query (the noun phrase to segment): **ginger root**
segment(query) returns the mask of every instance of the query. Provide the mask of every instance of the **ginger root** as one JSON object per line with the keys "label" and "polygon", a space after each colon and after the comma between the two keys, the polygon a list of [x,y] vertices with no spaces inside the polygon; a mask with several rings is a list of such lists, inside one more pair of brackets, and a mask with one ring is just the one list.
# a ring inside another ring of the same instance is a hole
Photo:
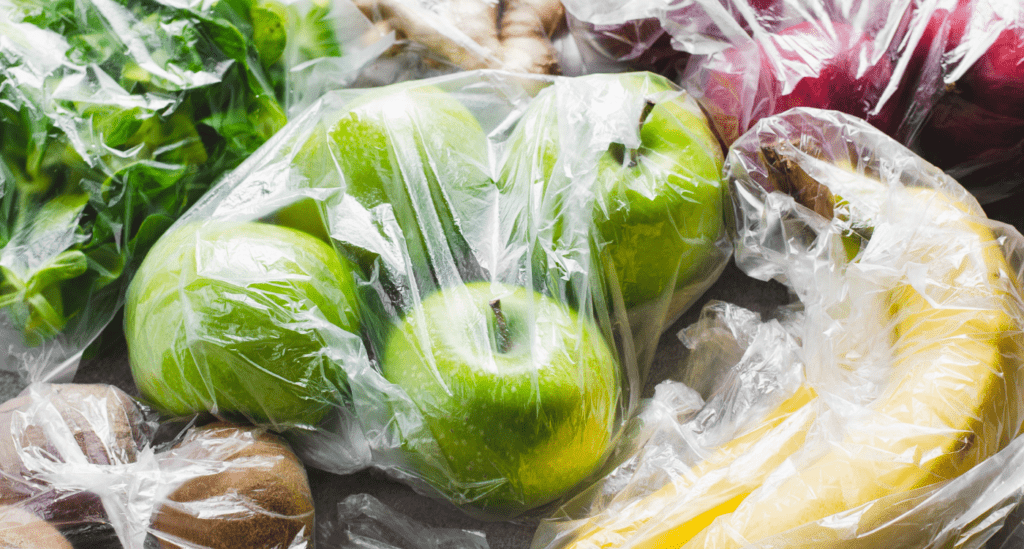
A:
{"label": "ginger root", "polygon": [[380,26],[382,22],[400,38],[421,44],[444,61],[465,70],[487,68],[541,74],[560,74],[557,53],[549,38],[560,29],[565,20],[565,12],[560,0],[449,0],[437,3],[433,10],[428,10],[415,0],[355,0],[356,6],[370,19]]}

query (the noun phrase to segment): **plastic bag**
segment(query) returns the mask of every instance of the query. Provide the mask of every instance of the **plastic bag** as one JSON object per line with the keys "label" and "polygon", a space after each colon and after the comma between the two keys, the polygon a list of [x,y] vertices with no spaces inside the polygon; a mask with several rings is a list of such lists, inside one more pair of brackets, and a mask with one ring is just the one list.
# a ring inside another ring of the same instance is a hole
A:
{"label": "plastic bag", "polygon": [[199,426],[156,423],[154,414],[115,386],[35,383],[0,407],[0,507],[0,530],[11,524],[11,543],[18,542],[19,529],[29,528],[38,544],[48,537],[66,538],[68,545],[141,549],[152,544],[197,549],[223,547],[226,540],[248,547],[294,548],[312,546],[314,509],[305,468],[282,438],[257,428],[218,423]]}
{"label": "plastic bag", "polygon": [[139,2],[0,2],[0,158],[0,366],[31,380],[71,380],[84,350],[93,342],[121,307],[128,280],[155,239],[224,173],[236,166],[285,123],[288,108],[303,109],[323,88],[350,84],[360,66],[388,46],[379,41],[364,42],[371,25],[357,13],[354,20],[339,7],[310,0],[292,2],[232,0],[198,3],[151,0]]}
{"label": "plastic bag", "polygon": [[[867,120],[961,181],[986,205],[1021,190],[1022,106],[1020,60],[1024,51],[1022,12],[1019,2],[999,0],[813,1],[798,0],[748,1],[697,0],[667,3],[657,0],[594,3],[573,0],[565,2],[570,18],[584,22],[571,26],[581,43],[610,43],[607,54],[631,60],[642,56],[664,57],[664,41],[655,39],[661,33],[669,35],[671,48],[690,56],[678,81],[702,103],[726,144],[730,144],[761,118],[800,106],[838,110]],[[650,31],[641,35],[631,31],[640,26]]]}
{"label": "plastic bag", "polygon": [[[125,322],[133,373],[146,400],[171,415],[208,409],[223,417],[242,417],[283,431],[307,464],[340,474],[374,466],[420,491],[489,517],[507,517],[538,508],[563,496],[601,465],[625,418],[632,412],[661,332],[716,279],[731,251],[724,232],[719,149],[696,105],[664,79],[641,74],[550,79],[481,70],[374,90],[333,93],[299,117],[180,220],[160,242],[131,285]],[[681,140],[672,154],[658,152],[669,139]]]}
{"label": "plastic bag", "polygon": [[[430,528],[389,508],[369,494],[354,494],[339,502],[336,523],[325,528],[332,531],[326,542],[328,546],[342,549],[490,549],[483,532],[450,528]],[[325,529],[320,524],[317,529]]]}
{"label": "plastic bag", "polygon": [[[592,487],[564,505],[539,526],[532,546],[540,548],[569,546],[577,536],[601,547],[619,547],[641,535],[644,529],[671,522],[676,515],[719,495],[723,485],[732,483],[737,490],[763,476],[776,453],[776,448],[791,440],[800,441],[816,415],[812,404],[785,418],[770,413],[791,398],[803,399],[804,366],[798,355],[799,344],[778,321],[761,322],[756,313],[722,302],[711,302],[706,305],[699,321],[679,334],[691,349],[679,369],[689,377],[718,379],[707,400],[679,397],[694,390],[681,382],[668,380],[657,385],[654,397],[645,403],[634,421],[645,434],[629,441],[626,458]],[[712,343],[737,351],[709,356],[699,352]],[[727,461],[734,458],[735,463],[718,471],[701,464]]]}
{"label": "plastic bag", "polygon": [[71,549],[71,545],[65,537],[55,528],[30,512],[15,506],[2,506],[0,510],[0,542],[5,547],[16,549]]}
{"label": "plastic bag", "polygon": [[116,535],[99,493],[81,487],[79,483],[65,483],[61,479],[68,477],[88,478],[108,469],[117,470],[135,463],[148,448],[156,427],[153,415],[117,388],[105,385],[41,384],[29,385],[20,395],[0,405],[0,505],[18,507],[57,528],[74,543],[110,543]]}
{"label": "plastic bag", "polygon": [[[669,467],[665,456],[687,455],[692,443],[642,447],[647,471],[666,465],[674,475],[650,486],[642,477],[620,489],[610,504],[545,525],[534,544],[540,547],[616,547],[659,542],[681,547],[869,547],[888,542],[904,547],[980,547],[997,531],[1024,491],[1019,473],[1024,447],[1020,438],[1024,308],[1020,284],[1024,239],[1015,228],[986,219],[978,203],[962,186],[860,119],[830,111],[796,109],[761,121],[731,147],[726,169],[733,195],[737,264],[752,277],[787,283],[803,305],[799,314],[786,313],[786,336],[760,348],[793,355],[802,366],[803,384],[747,431],[723,444],[706,444],[707,453]],[[687,338],[721,340],[723,348],[732,345],[729,333],[743,333],[752,325],[736,316],[722,331],[716,321],[687,331]],[[750,394],[737,393],[726,401],[751,402]]]}
{"label": "plastic bag", "polygon": [[360,77],[360,87],[380,86],[402,81],[432,77],[458,71],[485,69],[493,69],[534,74],[562,74],[563,61],[569,61],[568,74],[577,74],[573,44],[564,44],[565,11],[558,0],[352,0],[351,4],[376,26],[378,33],[396,38],[395,46],[366,69]]}

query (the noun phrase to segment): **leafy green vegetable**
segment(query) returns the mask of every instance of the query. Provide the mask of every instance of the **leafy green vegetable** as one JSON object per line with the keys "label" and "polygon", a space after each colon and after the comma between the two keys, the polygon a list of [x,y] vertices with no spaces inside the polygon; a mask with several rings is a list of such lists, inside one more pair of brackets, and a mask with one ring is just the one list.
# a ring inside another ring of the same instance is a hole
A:
{"label": "leafy green vegetable", "polygon": [[[0,357],[61,337],[63,348],[80,351],[97,335],[123,303],[127,281],[157,237],[223,174],[229,172],[286,123],[280,99],[288,69],[282,62],[288,30],[311,16],[317,25],[327,12],[320,3],[300,16],[272,0],[167,1],[161,0],[0,0],[0,189],[0,340],[9,341],[8,332],[20,332],[20,342],[0,349]],[[335,40],[332,47],[318,43],[317,53],[341,54]],[[320,34],[318,40],[332,43],[332,36]]]}

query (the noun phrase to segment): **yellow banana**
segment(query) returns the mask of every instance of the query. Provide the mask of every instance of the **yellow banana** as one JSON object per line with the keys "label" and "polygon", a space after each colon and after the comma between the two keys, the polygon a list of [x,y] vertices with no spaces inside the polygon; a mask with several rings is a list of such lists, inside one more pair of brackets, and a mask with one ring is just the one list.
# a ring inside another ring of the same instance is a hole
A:
{"label": "yellow banana", "polygon": [[[623,548],[642,549],[714,548],[739,547],[855,508],[869,502],[889,501],[893,508],[867,507],[853,525],[817,528],[813,537],[774,538],[771,547],[826,546],[891,518],[906,498],[913,499],[914,490],[956,477],[998,451],[1019,433],[1022,413],[1017,380],[1023,355],[1021,329],[1022,309],[1018,282],[993,233],[981,222],[982,212],[932,189],[907,189],[906,205],[918,212],[927,207],[932,219],[922,231],[932,231],[930,238],[907,238],[907,234],[888,234],[862,221],[876,218],[886,187],[842,165],[846,180],[837,185],[821,186],[796,163],[774,164],[776,181],[801,203],[828,217],[846,215],[852,229],[841,238],[848,260],[861,252],[862,240],[910,243],[899,252],[910,273],[881,294],[888,317],[880,319],[892,332],[893,381],[872,406],[874,423],[859,426],[839,445],[799,472],[748,499],[774,469],[803,445],[806,432],[783,437],[780,419],[808,409],[813,390],[805,387],[754,431],[723,446],[711,459],[695,467],[691,479],[674,483],[610,516],[596,517],[577,531],[570,549]],[[735,459],[746,452],[757,457],[757,464],[738,476],[723,472],[742,468]],[[761,442],[774,439],[780,442],[772,449]],[[802,416],[808,428],[815,415]],[[772,167],[771,154],[762,156]]]}
{"label": "yellow banana", "polygon": [[765,477],[803,444],[808,429],[816,417],[815,392],[810,386],[802,385],[754,428],[718,448],[712,456],[695,466],[689,476],[680,478],[646,497],[620,509],[592,519],[576,529],[576,537],[569,547],[573,549],[616,549],[656,524],[676,524],[681,532],[692,531],[691,536],[702,529],[715,517],[733,510],[750,492],[763,483]]}
{"label": "yellow banana", "polygon": [[[933,190],[913,189],[909,203],[927,209],[935,219],[926,230],[934,233],[922,241],[902,238],[913,243],[901,251],[907,265],[927,268],[926,277],[913,270],[885,296],[893,329],[894,383],[874,402],[872,422],[853,431],[844,442],[796,474],[749,499],[691,540],[665,540],[649,547],[722,549],[742,546],[851,509],[886,496],[915,489],[958,476],[1003,447],[1020,431],[1018,376],[1022,353],[1019,287],[992,231],[971,217],[970,209]],[[850,536],[851,524],[815,530],[814,542],[826,546]],[[780,545],[799,544],[799,540],[782,538]],[[857,532],[872,526],[854,521]],[[876,227],[873,239],[887,240]]]}

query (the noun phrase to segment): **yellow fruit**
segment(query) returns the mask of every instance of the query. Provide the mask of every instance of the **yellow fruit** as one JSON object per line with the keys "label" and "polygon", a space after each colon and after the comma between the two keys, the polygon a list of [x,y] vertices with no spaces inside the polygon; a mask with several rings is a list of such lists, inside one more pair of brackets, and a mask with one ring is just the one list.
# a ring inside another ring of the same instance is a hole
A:
{"label": "yellow fruit", "polygon": [[[843,512],[886,496],[928,486],[958,476],[999,450],[1018,434],[1017,407],[1016,371],[1021,361],[1020,299],[1014,289],[1018,285],[991,231],[968,214],[970,210],[933,190],[913,189],[907,206],[928,209],[934,219],[920,233],[901,240],[910,243],[901,251],[907,274],[885,295],[893,338],[893,382],[870,408],[874,413],[865,425],[857,426],[843,441],[797,474],[743,502],[736,510],[685,544],[661,544],[664,548],[737,547]],[[815,529],[815,542],[827,546],[849,536],[847,527]],[[876,227],[874,237],[885,241],[885,227]],[[855,521],[858,531],[872,526]]]}
{"label": "yellow fruit", "polygon": [[[878,247],[899,243],[901,249],[884,251],[897,259],[885,288],[862,299],[881,299],[879,322],[891,333],[892,381],[870,407],[869,418],[850,428],[846,436],[800,471],[758,490],[770,473],[804,446],[806,430],[816,418],[812,389],[804,387],[768,418],[759,428],[721,447],[711,459],[694,467],[693,474],[623,508],[598,516],[576,529],[571,549],[624,548],[639,549],[734,548],[773,536],[772,547],[832,547],[893,518],[920,495],[915,491],[958,476],[1004,447],[1019,431],[1021,412],[1017,374],[1024,355],[1021,329],[1022,309],[1018,283],[993,233],[981,221],[981,212],[932,189],[909,189],[897,200],[907,216],[925,211],[930,218],[913,234],[891,223],[869,228]],[[847,521],[807,528],[807,524],[839,514]],[[869,268],[873,267],[870,249],[857,249]],[[844,513],[868,503],[861,515]],[[903,542],[921,545],[929,540],[915,538]],[[799,432],[786,432],[785,427],[799,427]]]}
{"label": "yellow fruit", "polygon": [[816,417],[816,409],[812,404],[816,397],[814,390],[806,385],[799,388],[754,428],[718,448],[713,456],[695,466],[690,476],[678,479],[643,499],[603,516],[593,518],[577,530],[577,537],[569,547],[573,549],[616,549],[639,534],[646,536],[653,532],[669,537],[691,537],[718,516],[731,511],[793,452],[803,444],[808,428]]}

